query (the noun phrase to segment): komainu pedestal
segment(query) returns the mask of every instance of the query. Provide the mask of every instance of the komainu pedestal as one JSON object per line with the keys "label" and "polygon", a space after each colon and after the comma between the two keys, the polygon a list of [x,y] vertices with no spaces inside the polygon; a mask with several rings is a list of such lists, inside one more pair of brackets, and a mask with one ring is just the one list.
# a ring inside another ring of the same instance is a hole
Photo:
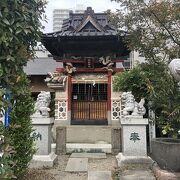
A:
{"label": "komainu pedestal", "polygon": [[38,117],[40,118],[32,118],[32,123],[34,131],[32,134],[33,138],[34,138],[34,142],[36,146],[37,151],[35,155],[33,155],[33,158],[30,164],[30,167],[36,168],[39,167],[52,167],[57,158],[57,155],[53,152],[51,152],[52,135],[52,131],[51,131],[53,123],[54,123],[54,118],[42,117]]}
{"label": "komainu pedestal", "polygon": [[148,119],[146,119],[141,116],[136,116],[128,115],[121,119],[122,131],[122,153],[120,153],[116,156],[118,163],[119,166],[123,164],[134,163],[151,163],[151,160],[147,155],[146,128],[147,123],[148,125]]}

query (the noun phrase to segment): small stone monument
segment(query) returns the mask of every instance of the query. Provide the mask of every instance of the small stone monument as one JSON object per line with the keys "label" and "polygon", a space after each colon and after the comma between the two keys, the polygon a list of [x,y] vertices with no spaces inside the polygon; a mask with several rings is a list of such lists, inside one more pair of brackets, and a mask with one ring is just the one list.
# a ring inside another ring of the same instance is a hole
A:
{"label": "small stone monument", "polygon": [[57,159],[57,154],[56,156],[54,152],[51,152],[52,135],[52,131],[51,131],[53,123],[54,123],[54,119],[49,117],[49,113],[50,109],[49,106],[51,99],[50,92],[48,92],[42,91],[38,96],[35,105],[35,112],[32,117],[32,123],[34,131],[32,134],[34,141],[36,145],[37,151],[32,160],[30,164],[30,167],[36,168],[37,167],[51,167],[53,166],[56,159]]}
{"label": "small stone monument", "polygon": [[143,116],[146,112],[144,105],[144,99],[142,99],[138,104],[135,100],[134,97],[131,92],[124,92],[122,95],[122,99],[124,103],[123,115],[124,115],[122,119],[121,118],[122,132],[122,153],[120,153],[116,156],[118,163],[119,166],[123,164],[134,163],[151,163],[151,159],[147,156],[147,152],[146,133],[146,126],[148,123],[148,119],[143,118]]}

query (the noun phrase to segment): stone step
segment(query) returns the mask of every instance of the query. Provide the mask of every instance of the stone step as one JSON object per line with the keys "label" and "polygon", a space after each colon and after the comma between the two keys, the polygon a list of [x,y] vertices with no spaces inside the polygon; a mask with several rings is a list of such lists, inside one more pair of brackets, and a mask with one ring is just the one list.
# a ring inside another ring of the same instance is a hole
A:
{"label": "stone step", "polygon": [[112,151],[112,145],[110,144],[88,144],[72,143],[67,143],[66,146],[66,152],[69,153],[82,153],[86,152],[87,153],[111,153]]}
{"label": "stone step", "polygon": [[65,171],[68,172],[87,172],[88,170],[88,158],[69,158]]}
{"label": "stone step", "polygon": [[83,158],[98,159],[103,159],[107,158],[106,155],[106,153],[72,153],[70,157],[71,158]]}
{"label": "stone step", "polygon": [[111,171],[88,171],[88,180],[112,180],[111,175]]}

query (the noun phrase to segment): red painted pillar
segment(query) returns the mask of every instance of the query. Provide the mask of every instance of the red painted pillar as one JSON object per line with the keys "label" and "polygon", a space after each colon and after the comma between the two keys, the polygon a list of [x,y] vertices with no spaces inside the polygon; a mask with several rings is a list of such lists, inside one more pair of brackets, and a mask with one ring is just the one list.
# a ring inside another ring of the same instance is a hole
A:
{"label": "red painted pillar", "polygon": [[112,77],[112,72],[110,71],[108,71],[108,81],[107,92],[108,90],[107,95],[107,101],[108,99],[107,110],[110,111],[111,111],[111,91]]}
{"label": "red painted pillar", "polygon": [[72,95],[72,76],[70,75],[68,75],[68,111],[71,111],[71,107]]}

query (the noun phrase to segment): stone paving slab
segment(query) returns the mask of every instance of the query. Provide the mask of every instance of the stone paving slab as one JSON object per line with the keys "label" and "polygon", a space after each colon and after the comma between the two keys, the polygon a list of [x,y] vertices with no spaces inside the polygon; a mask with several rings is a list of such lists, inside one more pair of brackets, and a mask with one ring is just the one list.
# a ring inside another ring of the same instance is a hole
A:
{"label": "stone paving slab", "polygon": [[112,179],[111,176],[111,171],[88,171],[88,180],[111,180]]}
{"label": "stone paving slab", "polygon": [[120,175],[119,180],[156,180],[154,176],[150,170],[128,170],[126,171],[125,171]]}
{"label": "stone paving slab", "polygon": [[95,159],[103,159],[107,158],[106,155],[106,153],[72,153],[70,157],[71,158],[89,158],[92,159],[90,158]]}
{"label": "stone paving slab", "polygon": [[65,171],[68,172],[87,172],[88,168],[88,158],[69,158]]}

